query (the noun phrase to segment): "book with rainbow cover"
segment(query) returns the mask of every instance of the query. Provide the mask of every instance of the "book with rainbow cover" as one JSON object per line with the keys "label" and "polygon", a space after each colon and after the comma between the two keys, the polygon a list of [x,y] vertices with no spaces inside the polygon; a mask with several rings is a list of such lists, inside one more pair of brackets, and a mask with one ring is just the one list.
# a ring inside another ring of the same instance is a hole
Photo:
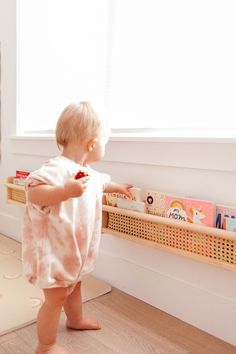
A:
{"label": "book with rainbow cover", "polygon": [[165,216],[177,220],[184,221],[205,226],[214,227],[214,204],[209,201],[180,197],[177,197],[170,195],[166,195],[164,200]]}

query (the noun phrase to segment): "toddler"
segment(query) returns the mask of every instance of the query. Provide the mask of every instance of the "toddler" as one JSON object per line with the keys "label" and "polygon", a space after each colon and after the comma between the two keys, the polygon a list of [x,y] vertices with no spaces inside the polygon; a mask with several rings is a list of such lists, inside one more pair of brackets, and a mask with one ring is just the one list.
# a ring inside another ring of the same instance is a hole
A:
{"label": "toddler", "polygon": [[[87,329],[96,330],[101,328],[99,323],[93,319],[84,317],[82,312],[81,289],[81,279],[93,270],[98,251],[101,233],[102,199],[103,192],[119,192],[130,198],[129,188],[133,185],[112,183],[108,175],[97,172],[90,167],[91,164],[102,159],[108,138],[108,129],[88,102],[82,102],[78,104],[70,104],[62,113],[57,123],[56,130],[56,139],[58,146],[62,148],[62,154],[45,162],[37,171],[30,173],[26,183],[27,201],[24,219],[23,242],[23,261],[24,271],[30,283],[34,284],[43,289],[45,301],[39,311],[37,321],[38,345],[35,354],[71,354],[56,343],[56,334],[61,311],[63,306],[67,318],[66,325],[70,329],[81,330]],[[79,171],[82,178],[75,178]]]}

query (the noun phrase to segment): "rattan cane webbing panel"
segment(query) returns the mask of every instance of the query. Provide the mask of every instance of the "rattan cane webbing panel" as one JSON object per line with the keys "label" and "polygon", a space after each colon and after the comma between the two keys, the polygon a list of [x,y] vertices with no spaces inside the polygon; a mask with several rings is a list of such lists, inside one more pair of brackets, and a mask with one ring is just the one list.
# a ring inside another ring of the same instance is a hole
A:
{"label": "rattan cane webbing panel", "polygon": [[203,233],[177,227],[170,225],[160,224],[150,221],[144,220],[130,216],[113,213],[109,212],[108,223],[107,228],[116,231],[142,239],[151,241],[155,243],[167,246],[199,255],[233,265],[236,265],[236,238],[235,241],[217,237]]}
{"label": "rattan cane webbing panel", "polygon": [[26,198],[25,193],[24,191],[11,189],[10,194],[10,198],[8,198],[22,203],[26,203]]}
{"label": "rattan cane webbing panel", "polygon": [[7,183],[5,183],[5,185],[7,188],[7,198],[9,202],[15,202],[23,204],[27,203],[26,202],[26,193],[24,187],[22,186],[17,185],[13,184],[14,176],[9,176],[7,179]]}

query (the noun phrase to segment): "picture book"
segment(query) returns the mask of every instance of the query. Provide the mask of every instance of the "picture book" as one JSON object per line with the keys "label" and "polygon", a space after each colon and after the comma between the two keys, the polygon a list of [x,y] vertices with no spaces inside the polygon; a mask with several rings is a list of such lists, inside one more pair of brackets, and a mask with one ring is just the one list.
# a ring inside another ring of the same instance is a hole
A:
{"label": "picture book", "polygon": [[228,231],[235,232],[236,232],[236,220],[235,218],[225,217],[223,219],[223,229]]}
{"label": "picture book", "polygon": [[26,178],[13,178],[13,184],[23,186],[25,186],[26,182]]}
{"label": "picture book", "polygon": [[166,195],[164,199],[165,216],[177,220],[184,221],[205,226],[214,227],[214,204],[209,201],[180,197],[177,197],[170,195]]}
{"label": "picture book", "polygon": [[118,207],[117,202],[118,204],[118,198],[122,198],[123,196],[123,194],[117,193],[107,193],[105,194],[106,198],[106,201],[107,205],[114,207]]}
{"label": "picture book", "polygon": [[146,207],[144,202],[140,202],[138,201],[121,198],[117,198],[117,207],[124,209],[132,210],[133,211],[141,212],[145,213],[145,211]]}
{"label": "picture book", "polygon": [[160,216],[165,216],[164,201],[165,196],[166,194],[162,192],[151,190],[147,190],[144,196],[145,203],[146,205],[146,209],[147,213]]}
{"label": "picture book", "polygon": [[216,204],[216,221],[215,225],[217,229],[218,228],[223,229],[223,221],[224,217],[236,218],[236,207],[221,205],[223,204]]}
{"label": "picture book", "polygon": [[143,198],[142,194],[143,194],[141,189],[136,187],[131,187],[133,188],[129,188],[129,191],[132,197],[132,200],[134,200],[138,202],[143,202]]}
{"label": "picture book", "polygon": [[135,200],[135,196],[134,195],[132,200],[127,198],[122,194],[118,193],[106,193],[106,201],[107,205],[120,208],[136,211],[145,213],[146,211],[146,206],[144,202]]}
{"label": "picture book", "polygon": [[22,178],[22,179],[27,177],[30,173],[29,171],[17,170],[16,169],[16,173],[15,177],[18,178]]}

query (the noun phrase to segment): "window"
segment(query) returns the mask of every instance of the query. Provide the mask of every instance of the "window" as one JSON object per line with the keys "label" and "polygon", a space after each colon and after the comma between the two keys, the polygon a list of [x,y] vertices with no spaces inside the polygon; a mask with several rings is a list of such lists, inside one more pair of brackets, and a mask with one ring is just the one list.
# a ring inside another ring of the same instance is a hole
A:
{"label": "window", "polygon": [[53,131],[59,115],[66,105],[72,102],[85,99],[103,104],[105,100],[107,76],[107,40],[108,0],[88,0],[84,1],[78,0],[26,0],[18,2],[19,35],[18,100],[18,129],[20,133],[40,131],[45,132]]}
{"label": "window", "polygon": [[236,5],[234,0],[164,0],[82,0],[25,0],[19,4],[19,132],[53,130],[57,119],[64,106],[74,100],[86,99],[102,104],[105,108],[112,127],[121,131],[137,129],[145,131],[162,130],[168,134],[172,128],[179,134],[184,131],[197,131],[199,135],[214,130],[216,135],[220,136],[222,132],[234,134],[236,130],[236,48],[234,44],[236,39]]}

